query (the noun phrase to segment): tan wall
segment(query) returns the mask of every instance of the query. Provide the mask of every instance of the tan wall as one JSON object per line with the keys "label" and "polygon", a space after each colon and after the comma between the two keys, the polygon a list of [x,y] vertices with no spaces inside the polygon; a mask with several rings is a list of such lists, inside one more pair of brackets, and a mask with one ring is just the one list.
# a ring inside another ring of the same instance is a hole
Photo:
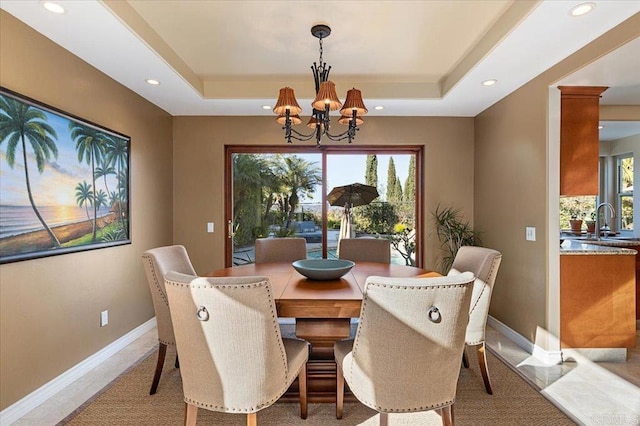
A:
{"label": "tan wall", "polygon": [[[224,266],[224,243],[225,239],[224,212],[224,145],[285,145],[282,130],[272,117],[174,117],[174,242],[186,245],[198,274]],[[437,241],[431,232],[431,213],[438,204],[460,207],[469,219],[473,213],[473,118],[412,118],[370,117],[362,127],[354,143],[358,145],[425,145],[425,199],[426,243],[425,268],[435,269],[437,260],[442,256]],[[214,221],[216,230],[214,234],[206,234],[207,221]],[[314,141],[297,144],[314,147]]]}
{"label": "tan wall", "polygon": [[[490,314],[533,342],[537,326],[547,329],[547,305],[554,295],[549,293],[547,274],[549,245],[558,243],[547,239],[548,227],[547,199],[548,195],[547,166],[547,124],[549,107],[548,90],[556,81],[640,35],[640,14],[636,14],[619,26],[542,74],[476,117],[475,122],[475,225],[485,232],[484,244],[501,251],[504,255],[495,285]],[[537,242],[525,241],[525,226],[536,226]],[[559,176],[559,169],[549,170],[550,176]],[[555,152],[552,146],[551,155],[559,155],[559,147]]]}
{"label": "tan wall", "polygon": [[603,121],[640,121],[640,105],[600,105],[600,120]]}
{"label": "tan wall", "polygon": [[[0,84],[4,87],[127,135],[131,137],[131,208],[132,244],[116,247],[0,265],[0,410],[5,408],[154,316],[149,292],[140,258],[142,251],[154,246],[170,244],[172,240],[172,220],[171,117],[103,74],[18,21],[4,11],[0,11]],[[99,328],[100,311],[109,309],[109,325]]]}

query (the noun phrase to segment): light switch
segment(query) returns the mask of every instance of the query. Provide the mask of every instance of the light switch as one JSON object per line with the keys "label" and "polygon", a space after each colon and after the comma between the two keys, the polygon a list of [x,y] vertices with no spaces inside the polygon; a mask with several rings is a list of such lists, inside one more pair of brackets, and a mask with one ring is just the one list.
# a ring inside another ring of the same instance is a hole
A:
{"label": "light switch", "polygon": [[101,314],[100,326],[103,327],[107,325],[108,325],[108,310],[104,310],[106,311],[102,311]]}
{"label": "light switch", "polygon": [[536,228],[534,227],[526,227],[526,240],[529,241],[536,241],[536,232],[535,234]]}
{"label": "light switch", "polygon": [[207,222],[207,232],[209,233],[213,233],[214,231],[214,224],[213,222],[209,222],[208,224]]}

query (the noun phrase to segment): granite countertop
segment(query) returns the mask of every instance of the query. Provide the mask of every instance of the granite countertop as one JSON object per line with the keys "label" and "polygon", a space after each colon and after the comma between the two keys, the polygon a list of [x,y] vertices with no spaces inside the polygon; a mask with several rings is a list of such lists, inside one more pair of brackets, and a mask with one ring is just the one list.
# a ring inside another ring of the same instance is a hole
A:
{"label": "granite countertop", "polygon": [[636,255],[638,251],[631,249],[618,247],[622,245],[627,246],[640,245],[640,242],[636,241],[630,241],[618,240],[614,241],[608,240],[595,241],[575,240],[565,240],[560,246],[560,255]]}

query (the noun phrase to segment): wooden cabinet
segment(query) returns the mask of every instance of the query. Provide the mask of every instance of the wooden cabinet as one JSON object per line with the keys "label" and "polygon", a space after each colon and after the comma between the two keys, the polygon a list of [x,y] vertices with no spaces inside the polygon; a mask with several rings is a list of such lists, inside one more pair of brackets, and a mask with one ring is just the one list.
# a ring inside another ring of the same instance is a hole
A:
{"label": "wooden cabinet", "polygon": [[640,241],[637,245],[621,244],[616,246],[618,247],[636,250],[637,252],[635,259],[636,279],[635,283],[636,299],[636,320],[640,320]]}
{"label": "wooden cabinet", "polygon": [[633,348],[636,344],[636,309],[635,305],[636,295],[636,256],[618,254],[602,255],[598,254],[576,255],[560,255],[560,319],[561,323],[560,336],[562,348]]}
{"label": "wooden cabinet", "polygon": [[559,86],[561,93],[560,191],[560,195],[598,195],[599,190],[598,177],[599,143],[599,101],[601,93],[605,91],[608,87],[568,86]]}

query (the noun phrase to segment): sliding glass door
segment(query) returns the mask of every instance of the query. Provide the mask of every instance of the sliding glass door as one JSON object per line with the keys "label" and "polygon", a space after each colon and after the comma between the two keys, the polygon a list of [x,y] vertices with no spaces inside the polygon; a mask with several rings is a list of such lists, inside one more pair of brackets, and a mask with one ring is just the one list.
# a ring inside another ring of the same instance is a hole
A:
{"label": "sliding glass door", "polygon": [[[225,172],[227,233],[226,262],[229,266],[254,262],[254,242],[256,238],[298,236],[306,239],[309,258],[335,258],[339,238],[358,237],[385,238],[392,242],[392,263],[415,265],[420,263],[422,215],[421,210],[421,151],[420,147],[386,148],[327,147],[323,149],[300,147],[263,147],[229,146],[226,150],[226,168]],[[378,196],[368,194],[365,201],[354,202],[352,206],[342,204],[344,197],[333,204],[327,197],[334,188],[356,184],[365,184],[367,189],[377,191]]]}

